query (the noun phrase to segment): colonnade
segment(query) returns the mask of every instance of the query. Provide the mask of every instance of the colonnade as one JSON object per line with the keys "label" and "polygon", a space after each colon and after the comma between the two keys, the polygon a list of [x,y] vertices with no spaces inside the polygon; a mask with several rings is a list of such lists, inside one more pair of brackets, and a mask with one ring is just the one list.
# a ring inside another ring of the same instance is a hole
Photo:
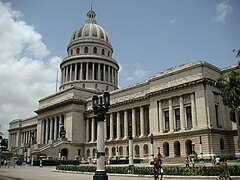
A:
{"label": "colonnade", "polygon": [[[111,141],[109,140],[114,140],[127,139],[128,137],[128,128],[129,124],[132,124],[132,134],[133,138],[140,137],[148,136],[150,131],[149,128],[149,107],[147,106],[141,106],[143,107],[138,107],[131,109],[114,112],[107,114],[105,126],[105,135],[106,135],[105,139]],[[86,119],[86,142],[92,142],[96,141],[96,130],[97,122],[96,118],[90,118]]]}
{"label": "colonnade", "polygon": [[41,144],[48,144],[48,141],[51,140],[57,140],[60,136],[59,134],[60,130],[60,126],[61,124],[64,125],[64,116],[62,115],[58,116],[45,119],[42,120],[41,125]]}
{"label": "colonnade", "polygon": [[[171,132],[182,131],[188,130],[196,127],[197,125],[196,110],[195,97],[194,93],[193,93],[186,95],[182,95],[178,97],[169,98],[168,100],[162,100],[158,101],[158,109],[159,115],[158,113],[159,120],[160,134],[163,133]],[[175,104],[173,103],[176,102]]]}
{"label": "colonnade", "polygon": [[75,63],[62,67],[61,72],[62,70],[61,77],[62,84],[69,81],[84,80],[93,80],[104,81],[113,84],[117,85],[118,83],[118,77],[117,79],[118,74],[118,70],[112,66],[100,63],[90,62],[83,62],[79,63]]}

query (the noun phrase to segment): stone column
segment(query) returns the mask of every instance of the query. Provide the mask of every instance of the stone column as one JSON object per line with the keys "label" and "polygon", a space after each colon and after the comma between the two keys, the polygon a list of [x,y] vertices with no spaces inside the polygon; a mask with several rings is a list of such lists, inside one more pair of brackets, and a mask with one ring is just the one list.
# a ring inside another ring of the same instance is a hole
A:
{"label": "stone column", "polygon": [[44,120],[42,120],[41,123],[42,124],[41,131],[41,140],[40,144],[44,144],[44,140],[45,132]]}
{"label": "stone column", "polygon": [[180,104],[180,117],[181,127],[181,131],[185,131],[185,123],[184,108],[183,98],[181,95],[179,100]]}
{"label": "stone column", "polygon": [[49,119],[47,119],[46,122],[46,134],[45,143],[48,144],[48,139],[49,125]]}
{"label": "stone column", "polygon": [[66,66],[66,82],[68,82],[69,72],[69,66]]}
{"label": "stone column", "polygon": [[114,131],[113,126],[113,113],[111,113],[110,116],[110,140],[113,140],[113,136],[114,134],[113,129]]}
{"label": "stone column", "polygon": [[192,112],[191,110],[192,114],[193,128],[196,128],[197,126],[196,112],[195,97],[193,92],[191,95],[191,102]]}
{"label": "stone column", "polygon": [[108,66],[108,82],[111,83],[110,78],[111,80],[110,73],[110,66]]}
{"label": "stone column", "polygon": [[128,137],[128,115],[127,117],[128,114],[126,109],[124,112],[124,139],[127,139]]}
{"label": "stone column", "polygon": [[[54,140],[57,140],[58,136],[58,131],[57,130],[58,128],[57,123],[58,125],[57,121],[58,119],[59,118],[55,117],[55,121],[54,124],[55,122],[54,127]],[[76,77],[76,76],[75,75],[75,77]]]}
{"label": "stone column", "polygon": [[92,118],[92,130],[91,134],[92,132],[91,137],[92,135],[91,141],[94,142],[95,140],[95,120],[96,119]]}
{"label": "stone column", "polygon": [[89,78],[89,64],[90,63],[86,62],[86,80],[90,79]]}
{"label": "stone column", "polygon": [[144,108],[142,107],[140,107],[140,121],[141,133],[140,137],[143,137],[145,135],[144,132],[145,127],[144,124],[145,126],[144,121]]}
{"label": "stone column", "polygon": [[74,73],[75,71],[74,80],[77,80],[77,63],[75,63],[75,69]]}
{"label": "stone column", "polygon": [[100,68],[100,63],[98,63],[98,76],[97,80],[101,80],[101,78],[100,71],[101,73]]}
{"label": "stone column", "polygon": [[83,71],[82,70],[83,66],[81,62],[80,65],[79,72],[80,70],[79,75],[79,80],[82,80],[82,73]]}
{"label": "stone column", "polygon": [[95,63],[93,61],[92,66],[92,80],[94,80],[95,67]]}
{"label": "stone column", "polygon": [[172,100],[170,97],[169,102],[169,116],[170,128],[170,132],[174,132],[174,119],[173,116],[174,118],[173,113],[173,109]]}
{"label": "stone column", "polygon": [[70,68],[70,81],[72,81],[72,67],[73,65],[71,63]]}
{"label": "stone column", "polygon": [[106,65],[104,63],[103,68],[103,81],[106,81]]}
{"label": "stone column", "polygon": [[163,116],[162,106],[162,102],[160,100],[159,102],[159,119],[160,123],[159,121],[160,127],[160,134],[162,134],[164,129]]}
{"label": "stone column", "polygon": [[86,142],[89,142],[89,119],[86,119]]}
{"label": "stone column", "polygon": [[52,134],[53,128],[53,119],[50,119],[50,140],[54,139],[53,138],[53,132]]}
{"label": "stone column", "polygon": [[136,111],[133,107],[132,112],[132,135],[134,139],[136,136]]}
{"label": "stone column", "polygon": [[117,112],[117,140],[121,139],[120,138],[120,112]]}

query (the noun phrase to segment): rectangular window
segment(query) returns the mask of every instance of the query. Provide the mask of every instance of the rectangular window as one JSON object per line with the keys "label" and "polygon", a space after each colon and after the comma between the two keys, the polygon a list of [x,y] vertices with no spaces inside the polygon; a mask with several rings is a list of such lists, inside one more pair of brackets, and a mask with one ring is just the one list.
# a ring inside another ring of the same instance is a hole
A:
{"label": "rectangular window", "polygon": [[218,110],[218,106],[219,105],[215,104],[215,112],[216,120],[216,124],[218,128],[221,128],[220,124],[219,126],[219,121]]}
{"label": "rectangular window", "polygon": [[175,109],[175,124],[176,126],[175,129],[176,127],[175,131],[179,131],[181,129],[180,120],[180,109],[178,108],[179,109]]}
{"label": "rectangular window", "polygon": [[169,111],[164,111],[165,124],[165,128],[164,132],[169,132],[170,128],[169,115]]}
{"label": "rectangular window", "polygon": [[186,112],[187,124],[187,128],[188,130],[192,129],[192,117],[191,106],[187,106],[189,107],[186,107]]}

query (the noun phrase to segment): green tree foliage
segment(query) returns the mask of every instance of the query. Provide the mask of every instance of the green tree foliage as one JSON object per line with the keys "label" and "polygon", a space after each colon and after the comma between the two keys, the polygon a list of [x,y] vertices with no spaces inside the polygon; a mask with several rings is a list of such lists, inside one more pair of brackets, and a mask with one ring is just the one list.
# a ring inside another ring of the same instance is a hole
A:
{"label": "green tree foliage", "polygon": [[0,144],[3,151],[6,151],[8,147],[8,139],[2,139]]}
{"label": "green tree foliage", "polygon": [[[239,145],[240,148],[240,133],[239,118],[240,98],[240,62],[238,62],[238,66],[234,70],[230,71],[228,75],[224,78],[219,78],[216,83],[216,87],[220,89],[223,102],[223,104],[229,107],[230,109],[230,119],[235,122],[236,122],[237,126],[238,137]],[[237,55],[235,56],[240,57],[240,50],[236,50]],[[233,113],[235,117],[234,119],[233,117]]]}

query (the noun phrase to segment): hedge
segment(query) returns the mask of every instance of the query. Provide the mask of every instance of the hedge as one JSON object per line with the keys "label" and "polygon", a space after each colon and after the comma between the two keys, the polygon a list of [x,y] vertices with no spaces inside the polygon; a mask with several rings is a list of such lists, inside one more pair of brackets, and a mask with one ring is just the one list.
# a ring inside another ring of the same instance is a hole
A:
{"label": "hedge", "polygon": [[[78,160],[42,160],[42,166],[50,166],[65,165],[79,165],[80,163],[80,161]],[[33,166],[39,166],[40,164],[40,160],[34,160],[33,162]]]}
{"label": "hedge", "polygon": [[[200,167],[191,167],[187,168],[185,167],[171,166],[166,166],[168,167],[163,167],[165,176],[166,175],[195,176],[217,176],[219,175],[220,167],[204,167],[206,166]],[[154,174],[153,167],[141,167],[135,166],[130,168],[127,166],[119,166],[121,167],[113,166],[106,166],[106,172],[108,173],[123,174],[131,174],[148,175],[152,175]],[[90,172],[95,172],[96,170],[96,166],[89,166],[83,165],[85,166],[77,165],[59,165],[55,167],[58,170],[69,171]],[[240,172],[240,166],[229,166],[228,168],[231,176],[239,176]]]}

